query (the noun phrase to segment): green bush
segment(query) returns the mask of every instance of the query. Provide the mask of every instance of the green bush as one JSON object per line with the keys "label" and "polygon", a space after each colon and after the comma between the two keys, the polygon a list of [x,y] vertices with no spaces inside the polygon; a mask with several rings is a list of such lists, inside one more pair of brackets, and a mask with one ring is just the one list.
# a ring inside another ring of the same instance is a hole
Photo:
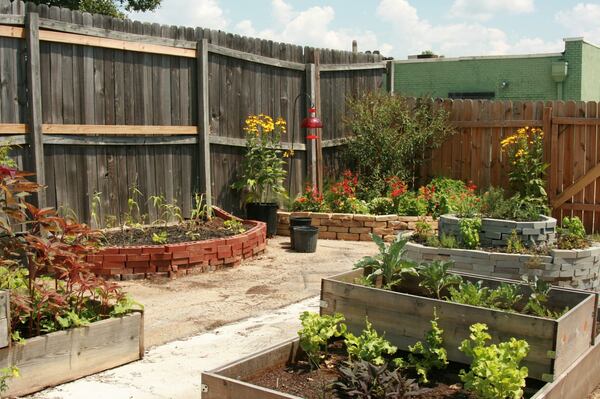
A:
{"label": "green bush", "polygon": [[383,215],[396,214],[397,211],[395,207],[392,199],[388,197],[376,197],[369,201],[368,205],[369,213],[375,215]]}
{"label": "green bush", "polygon": [[428,205],[426,200],[418,196],[416,192],[408,191],[402,195],[397,198],[398,207],[397,210],[397,214],[401,215],[414,216],[423,216],[427,215],[428,211]]}
{"label": "green bush", "polygon": [[480,242],[479,232],[481,227],[481,219],[475,218],[464,218],[460,219],[459,226],[461,243],[465,248],[470,249],[474,249],[478,247]]}
{"label": "green bush", "polygon": [[557,244],[560,249],[582,249],[590,245],[586,237],[586,232],[582,222],[578,217],[564,217],[562,221],[562,225],[558,230],[559,235]]}
{"label": "green bush", "polygon": [[491,218],[502,219],[507,219],[521,221],[534,221],[540,219],[539,215],[547,213],[548,209],[544,198],[539,198],[524,196],[520,194],[516,194],[509,198],[506,197],[505,191],[501,188],[497,188],[491,187],[483,196],[481,210],[482,216]]}

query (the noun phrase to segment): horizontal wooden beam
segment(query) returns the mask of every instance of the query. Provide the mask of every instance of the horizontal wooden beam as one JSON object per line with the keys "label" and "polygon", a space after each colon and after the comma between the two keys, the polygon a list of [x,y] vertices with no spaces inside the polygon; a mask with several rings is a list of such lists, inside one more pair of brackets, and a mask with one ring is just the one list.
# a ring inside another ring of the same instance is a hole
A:
{"label": "horizontal wooden beam", "polygon": [[348,141],[349,140],[348,136],[343,138],[338,138],[334,139],[322,140],[321,144],[321,148],[328,148],[345,145]]}
{"label": "horizontal wooden beam", "polygon": [[0,124],[0,135],[23,135],[27,133],[27,127],[25,124],[7,123],[3,123],[5,124]]}
{"label": "horizontal wooden beam", "polygon": [[24,135],[0,135],[0,145],[22,145],[27,144],[26,136]]}
{"label": "horizontal wooden beam", "polygon": [[226,56],[251,62],[282,68],[303,71],[305,70],[305,64],[273,58],[245,52],[224,47],[213,44],[208,44],[208,50],[209,52]]}
{"label": "horizontal wooden beam", "polygon": [[516,128],[528,126],[531,127],[542,127],[543,123],[542,120],[492,120],[490,121],[449,121],[453,126],[457,128],[503,128],[501,127],[510,128]]}
{"label": "horizontal wooden beam", "polygon": [[197,140],[196,136],[146,136],[142,137],[136,136],[100,136],[78,135],[46,135],[43,139],[44,145],[121,145],[134,146],[157,145],[180,145],[195,144]]}
{"label": "horizontal wooden beam", "polygon": [[600,164],[597,164],[576,181],[572,185],[568,187],[559,195],[552,201],[552,205],[553,209],[557,209],[563,204],[575,195],[581,191],[588,185],[593,182],[600,177]]}
{"label": "horizontal wooden beam", "polygon": [[24,38],[24,28],[20,27],[4,25],[0,25],[0,37],[20,38]]}
{"label": "horizontal wooden beam", "polygon": [[23,26],[24,24],[25,18],[23,15],[5,14],[0,14],[0,24],[13,25],[18,25]]}
{"label": "horizontal wooden beam", "polygon": [[556,117],[552,117],[552,123],[562,125],[600,125],[600,118],[590,118],[568,117],[558,117],[554,116]]}
{"label": "horizontal wooden beam", "polygon": [[376,62],[374,63],[365,63],[343,64],[320,64],[318,70],[321,72],[350,71],[359,70],[386,69],[386,62]]}
{"label": "horizontal wooden beam", "polygon": [[600,204],[594,204],[574,203],[563,203],[560,207],[560,209],[566,210],[585,211],[600,211]]}
{"label": "horizontal wooden beam", "polygon": [[[241,138],[237,138],[218,136],[210,135],[209,138],[210,144],[222,145],[246,148],[246,140]],[[306,145],[302,143],[294,143],[293,148],[294,151],[306,151]],[[290,143],[282,143],[281,147],[285,150],[290,150],[291,148]]]}
{"label": "horizontal wooden beam", "polygon": [[66,135],[129,135],[133,136],[140,135],[159,135],[163,136],[170,135],[193,135],[197,134],[197,126],[166,126],[144,125],[88,125],[66,124],[44,124],[42,128],[43,133],[49,135],[59,134]]}

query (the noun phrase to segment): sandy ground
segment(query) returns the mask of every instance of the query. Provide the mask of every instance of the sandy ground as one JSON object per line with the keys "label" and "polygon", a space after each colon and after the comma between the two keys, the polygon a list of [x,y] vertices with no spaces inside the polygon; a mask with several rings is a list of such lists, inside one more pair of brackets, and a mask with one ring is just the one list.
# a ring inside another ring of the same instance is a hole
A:
{"label": "sandy ground", "polygon": [[320,240],[316,253],[304,254],[293,252],[288,249],[289,238],[277,237],[270,240],[265,255],[236,267],[211,273],[187,276],[172,280],[164,279],[123,282],[124,289],[136,300],[145,305],[145,343],[147,348],[201,333],[235,321],[258,315],[319,294],[321,278],[350,270],[355,261],[368,254],[375,254],[376,248],[372,242],[352,242]]}

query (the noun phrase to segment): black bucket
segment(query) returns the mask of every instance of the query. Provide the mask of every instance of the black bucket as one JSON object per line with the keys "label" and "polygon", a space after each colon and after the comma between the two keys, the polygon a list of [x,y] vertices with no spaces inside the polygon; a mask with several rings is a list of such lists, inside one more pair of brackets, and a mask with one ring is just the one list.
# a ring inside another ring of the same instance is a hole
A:
{"label": "black bucket", "polygon": [[298,252],[311,253],[316,251],[319,229],[318,227],[312,226],[298,226],[293,228],[295,251]]}
{"label": "black bucket", "polygon": [[293,228],[295,227],[302,226],[310,226],[312,221],[313,220],[309,217],[291,217],[290,220],[290,237],[291,249],[295,249],[295,241]]}
{"label": "black bucket", "polygon": [[275,235],[277,231],[277,217],[278,203],[268,203],[248,202],[246,206],[247,219],[265,222],[267,226],[267,236],[271,237]]}

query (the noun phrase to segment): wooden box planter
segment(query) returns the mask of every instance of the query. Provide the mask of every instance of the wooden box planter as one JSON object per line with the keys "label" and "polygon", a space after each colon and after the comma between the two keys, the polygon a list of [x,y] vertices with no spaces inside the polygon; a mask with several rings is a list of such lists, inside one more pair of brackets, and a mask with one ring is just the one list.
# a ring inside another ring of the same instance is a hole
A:
{"label": "wooden box planter", "polygon": [[[364,328],[366,316],[378,331],[385,332],[387,338],[402,350],[408,350],[408,346],[424,338],[435,310],[439,318],[439,324],[444,330],[444,340],[449,360],[461,363],[468,363],[468,359],[458,348],[461,341],[469,337],[469,326],[478,322],[487,324],[493,339],[504,341],[512,337],[526,340],[530,346],[530,352],[524,363],[529,369],[529,376],[533,378],[548,381],[565,370],[593,344],[596,317],[597,295],[591,292],[553,288],[550,295],[550,303],[558,308],[568,306],[570,310],[556,320],[461,304],[404,293],[413,292],[418,283],[417,279],[406,279],[399,292],[353,284],[355,279],[363,275],[363,271],[359,269],[322,280],[321,301],[321,314],[332,314],[338,312],[344,314],[349,329],[356,334]],[[495,287],[503,281],[519,283],[511,280],[497,279],[462,273],[455,273],[470,281],[483,280],[486,286]]]}
{"label": "wooden box planter", "polygon": [[0,349],[0,366],[18,366],[21,376],[8,381],[9,390],[3,394],[10,396],[23,396],[50,387],[141,359],[144,353],[143,326],[143,313],[137,312],[121,317],[102,320],[83,327],[53,333],[28,339],[22,344],[12,343],[9,347]]}
{"label": "wooden box planter", "polygon": [[399,233],[411,231],[415,229],[416,223],[420,220],[424,220],[432,226],[433,230],[437,230],[438,223],[431,216],[423,217],[413,216],[385,215],[372,215],[337,213],[299,212],[290,212],[278,211],[278,218],[277,235],[289,236],[290,217],[311,217],[311,225],[319,228],[319,239],[325,239],[355,241],[371,241],[370,233],[378,235],[388,241],[394,240]]}
{"label": "wooden box planter", "polygon": [[600,248],[598,244],[585,249],[565,250],[551,249],[547,256],[538,256],[523,254],[514,254],[464,249],[455,249],[431,247],[409,241],[405,246],[406,250],[405,257],[415,261],[450,260],[454,262],[453,269],[455,270],[501,278],[520,280],[522,276],[527,275],[531,276],[536,275],[546,281],[558,286],[571,288],[595,290],[600,289]]}
{"label": "wooden box planter", "polygon": [[[295,362],[301,352],[298,342],[298,338],[294,338],[257,353],[214,370],[202,373],[201,399],[303,399],[296,396],[254,385],[243,381],[274,369]],[[581,399],[591,393],[600,382],[600,342],[591,347],[553,382],[546,384],[532,396],[532,399]]]}
{"label": "wooden box planter", "polygon": [[[482,246],[491,247],[502,247],[507,245],[507,241],[514,230],[525,246],[533,244],[538,245],[545,245],[554,243],[556,238],[556,232],[557,220],[551,217],[540,215],[541,221],[518,221],[487,218],[481,218],[480,241]],[[459,238],[460,232],[460,219],[454,215],[449,214],[440,216],[439,221],[439,234],[440,238],[444,235],[452,235]]]}

